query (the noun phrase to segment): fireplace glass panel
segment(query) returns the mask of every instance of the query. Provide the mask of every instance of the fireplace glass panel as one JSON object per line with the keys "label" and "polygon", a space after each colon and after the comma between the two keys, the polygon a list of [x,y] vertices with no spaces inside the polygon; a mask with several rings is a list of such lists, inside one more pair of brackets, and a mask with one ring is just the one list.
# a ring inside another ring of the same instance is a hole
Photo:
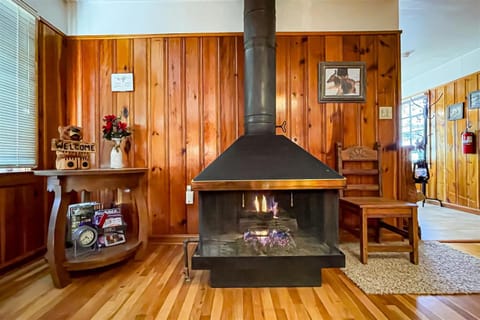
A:
{"label": "fireplace glass panel", "polygon": [[204,257],[280,256],[318,256],[338,253],[338,190],[326,190],[236,191],[208,191],[200,192],[200,235],[199,254]]}

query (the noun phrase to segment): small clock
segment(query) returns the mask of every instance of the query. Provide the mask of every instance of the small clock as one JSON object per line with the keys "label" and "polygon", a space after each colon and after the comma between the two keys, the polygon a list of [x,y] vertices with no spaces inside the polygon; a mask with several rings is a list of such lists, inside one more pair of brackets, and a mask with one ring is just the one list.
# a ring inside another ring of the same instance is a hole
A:
{"label": "small clock", "polygon": [[91,247],[96,242],[98,237],[98,233],[96,229],[90,226],[86,225],[82,225],[76,229],[72,235],[72,240],[79,246],[83,248]]}

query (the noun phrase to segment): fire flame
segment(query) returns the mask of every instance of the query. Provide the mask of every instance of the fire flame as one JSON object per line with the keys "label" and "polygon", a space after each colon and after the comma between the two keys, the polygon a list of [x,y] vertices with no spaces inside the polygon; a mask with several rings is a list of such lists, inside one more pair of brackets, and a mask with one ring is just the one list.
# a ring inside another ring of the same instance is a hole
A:
{"label": "fire flame", "polygon": [[263,195],[262,198],[261,207],[261,211],[263,212],[267,212],[267,201],[265,195]]}
{"label": "fire flame", "polygon": [[256,196],[255,197],[254,204],[256,212],[268,212],[267,199],[265,195],[260,196],[262,197]]}
{"label": "fire flame", "polygon": [[253,205],[256,213],[273,213],[273,218],[277,220],[279,213],[279,208],[278,204],[272,196],[260,195],[256,195],[253,201]]}

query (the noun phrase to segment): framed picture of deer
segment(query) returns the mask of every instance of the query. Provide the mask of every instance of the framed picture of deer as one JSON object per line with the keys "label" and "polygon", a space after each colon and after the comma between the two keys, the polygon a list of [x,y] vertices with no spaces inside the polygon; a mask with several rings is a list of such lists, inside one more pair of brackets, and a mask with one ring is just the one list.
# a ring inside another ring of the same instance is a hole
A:
{"label": "framed picture of deer", "polygon": [[320,103],[325,102],[364,102],[366,97],[365,95],[366,87],[366,68],[364,62],[320,62],[318,65],[319,76],[318,85],[318,99]]}
{"label": "framed picture of deer", "polygon": [[449,121],[453,120],[457,120],[465,118],[464,117],[463,108],[464,106],[463,101],[462,103],[458,103],[450,105],[447,108],[447,118]]}
{"label": "framed picture of deer", "polygon": [[469,109],[476,109],[480,108],[480,90],[475,91],[471,92],[470,93],[468,98],[469,102]]}

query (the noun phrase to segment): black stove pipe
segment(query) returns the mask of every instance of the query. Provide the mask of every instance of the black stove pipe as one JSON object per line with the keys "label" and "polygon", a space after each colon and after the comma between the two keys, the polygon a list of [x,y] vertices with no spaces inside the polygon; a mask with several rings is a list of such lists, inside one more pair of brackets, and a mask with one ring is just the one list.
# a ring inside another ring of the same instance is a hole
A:
{"label": "black stove pipe", "polygon": [[245,91],[245,135],[275,134],[276,118],[276,66],[275,31],[276,27],[275,14],[275,0],[244,0],[244,27],[245,77],[244,83]]}

